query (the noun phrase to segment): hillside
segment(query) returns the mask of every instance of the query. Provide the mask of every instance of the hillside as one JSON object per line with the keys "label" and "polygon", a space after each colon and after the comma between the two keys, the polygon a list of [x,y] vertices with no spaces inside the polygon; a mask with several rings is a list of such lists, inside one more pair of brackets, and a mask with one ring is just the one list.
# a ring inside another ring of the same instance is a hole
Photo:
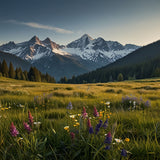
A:
{"label": "hillside", "polygon": [[30,63],[24,60],[23,60],[20,58],[12,54],[0,51],[0,62],[1,62],[5,59],[9,67],[9,63],[12,62],[12,63],[14,67],[14,68],[18,68],[21,67],[23,71],[24,70],[28,70],[27,71],[30,69],[31,65]]}

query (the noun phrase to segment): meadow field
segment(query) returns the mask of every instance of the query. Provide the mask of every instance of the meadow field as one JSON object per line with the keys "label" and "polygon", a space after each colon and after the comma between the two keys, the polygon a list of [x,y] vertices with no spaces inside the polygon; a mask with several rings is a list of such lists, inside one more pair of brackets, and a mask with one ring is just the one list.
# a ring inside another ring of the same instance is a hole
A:
{"label": "meadow field", "polygon": [[116,160],[123,159],[135,160],[139,159],[146,160],[154,160],[160,159],[160,78],[118,82],[85,84],[56,84],[35,82],[21,81],[0,77],[0,159],[5,160],[46,160],[75,160],[79,159],[94,160],[112,159]]}

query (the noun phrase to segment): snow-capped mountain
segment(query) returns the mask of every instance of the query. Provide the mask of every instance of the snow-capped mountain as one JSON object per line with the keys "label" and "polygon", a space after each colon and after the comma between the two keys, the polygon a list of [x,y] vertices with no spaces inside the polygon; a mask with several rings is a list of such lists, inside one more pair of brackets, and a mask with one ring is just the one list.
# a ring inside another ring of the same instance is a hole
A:
{"label": "snow-capped mountain", "polygon": [[133,51],[139,48],[139,46],[128,44],[124,46],[118,42],[114,41],[106,41],[101,37],[94,39],[85,33],[82,37],[72,42],[65,46],[60,45],[52,41],[49,37],[44,40],[40,40],[37,36],[32,37],[29,41],[21,42],[23,43],[18,43],[10,42],[1,46],[0,47],[0,51],[10,53],[24,60],[26,60],[34,65],[42,72],[47,72],[53,76],[57,79],[63,76],[67,75],[69,79],[73,74],[76,75],[84,73],[106,65],[115,61],[118,59],[123,57]]}
{"label": "snow-capped mountain", "polygon": [[130,53],[139,48],[140,47],[132,44],[127,44],[124,46],[118,42],[116,41],[106,41],[102,38],[100,37],[96,39],[91,38],[89,35],[86,34],[81,37],[81,38],[74,41],[67,45],[63,50],[73,55],[77,55],[86,60],[97,61],[98,57],[101,57],[105,59],[108,59],[109,63],[113,62],[118,59],[123,57]]}
{"label": "snow-capped mountain", "polygon": [[10,42],[1,46],[0,45],[0,50],[6,52],[13,54],[24,59],[32,62],[44,57],[48,56],[52,56],[55,54],[66,55],[75,56],[75,55],[80,57],[85,60],[88,60],[96,62],[98,61],[99,57],[106,59],[109,63],[114,61],[125,56],[131,52],[139,48],[139,46],[134,45],[130,44],[126,44],[125,46],[116,41],[106,41],[102,38],[100,37],[96,39],[94,39],[85,33],[82,37],[74,41],[63,47],[50,40],[50,38],[46,38],[46,39],[42,41],[36,36],[32,37],[29,41],[24,42],[15,44],[14,42]]}
{"label": "snow-capped mountain", "polygon": [[46,56],[51,56],[55,54],[56,53],[63,55],[68,54],[61,50],[60,49],[60,45],[59,45],[54,42],[53,42],[48,38],[44,39],[46,40],[40,41],[39,38],[36,36],[34,36],[28,41],[20,43],[15,44],[14,42],[10,42],[1,46],[0,45],[0,50],[6,52],[13,54],[21,58],[31,62],[32,63],[37,60]]}

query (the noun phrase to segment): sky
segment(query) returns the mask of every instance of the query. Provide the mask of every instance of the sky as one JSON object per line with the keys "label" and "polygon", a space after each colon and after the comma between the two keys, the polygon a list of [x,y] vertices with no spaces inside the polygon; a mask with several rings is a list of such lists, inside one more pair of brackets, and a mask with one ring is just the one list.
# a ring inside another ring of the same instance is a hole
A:
{"label": "sky", "polygon": [[6,43],[10,41],[17,43],[29,40],[35,35],[39,37],[42,40],[48,37],[53,41],[59,44],[63,44],[65,45],[70,42],[81,37],[84,34],[89,34],[92,38],[96,38],[101,37],[107,40],[117,41],[123,44],[130,43],[143,46],[158,40],[160,39],[160,0],[1,0],[0,9],[0,45]]}

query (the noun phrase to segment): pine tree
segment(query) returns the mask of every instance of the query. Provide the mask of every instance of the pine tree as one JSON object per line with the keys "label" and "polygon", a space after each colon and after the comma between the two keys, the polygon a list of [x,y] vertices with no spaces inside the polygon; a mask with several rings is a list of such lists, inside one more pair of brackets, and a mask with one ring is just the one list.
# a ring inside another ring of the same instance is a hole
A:
{"label": "pine tree", "polygon": [[11,78],[15,78],[15,71],[13,66],[11,62],[10,61],[9,70],[9,77]]}
{"label": "pine tree", "polygon": [[45,78],[47,82],[50,82],[51,81],[51,77],[47,74],[49,73],[46,73]]}
{"label": "pine tree", "polygon": [[28,72],[26,71],[22,72],[24,73],[25,79],[26,80],[28,81],[29,80],[28,77]]}
{"label": "pine tree", "polygon": [[121,73],[119,73],[117,79],[119,81],[123,81],[123,74]]}
{"label": "pine tree", "polygon": [[5,77],[8,77],[8,68],[7,64],[5,60],[3,60],[2,65],[2,69],[1,67],[2,71],[2,75]]}
{"label": "pine tree", "polygon": [[28,73],[28,79],[31,81],[35,81],[35,78],[34,71],[33,67],[31,67]]}

